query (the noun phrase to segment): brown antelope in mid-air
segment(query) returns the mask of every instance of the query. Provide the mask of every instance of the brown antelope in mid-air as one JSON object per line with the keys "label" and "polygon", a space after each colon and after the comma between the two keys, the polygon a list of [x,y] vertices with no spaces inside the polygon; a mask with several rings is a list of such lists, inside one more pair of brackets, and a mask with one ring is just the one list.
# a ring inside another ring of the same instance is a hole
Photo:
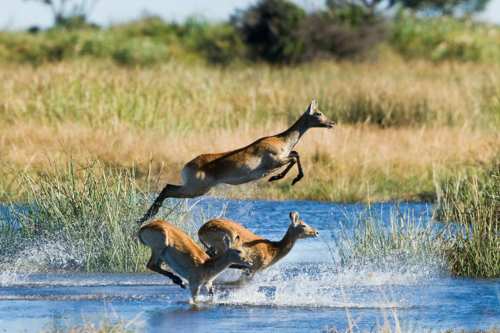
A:
{"label": "brown antelope in mid-air", "polygon": [[[152,254],[147,266],[150,269],[165,275],[161,267],[161,262],[166,263],[172,270],[183,278],[188,281],[192,297],[192,301],[196,303],[201,287],[205,286],[211,295],[213,295],[213,289],[212,285],[213,281],[220,273],[233,264],[244,269],[250,267],[251,263],[247,258],[246,253],[240,249],[241,243],[238,237],[233,238],[233,242],[227,237],[222,240],[226,250],[225,252],[216,257],[209,257],[184,231],[165,221],[156,220],[141,227],[138,235],[141,242],[151,248]],[[184,287],[181,279],[180,286]]]}
{"label": "brown antelope in mid-air", "polygon": [[209,254],[216,257],[226,251],[227,247],[224,239],[228,238],[233,239],[238,239],[241,243],[252,263],[249,269],[235,265],[229,267],[234,268],[239,268],[246,269],[247,273],[247,279],[250,279],[255,273],[264,269],[274,264],[287,255],[293,247],[296,241],[302,238],[317,237],[320,233],[300,219],[298,212],[290,212],[290,218],[291,222],[287,231],[280,241],[271,241],[255,234],[241,225],[233,221],[221,218],[208,221],[199,229],[198,234],[200,240],[208,250]]}
{"label": "brown antelope in mid-air", "polygon": [[335,124],[318,110],[317,101],[313,100],[305,112],[290,128],[276,135],[261,138],[245,147],[228,152],[200,155],[186,164],[182,170],[183,185],[177,185],[167,184],[160,193],[152,205],[141,219],[136,222],[140,224],[156,215],[164,200],[169,197],[182,198],[191,198],[205,194],[213,187],[220,184],[238,185],[259,179],[275,172],[286,165],[284,170],[278,174],[271,177],[268,181],[273,181],[283,178],[296,163],[298,167],[298,175],[292,180],[292,185],[298,182],[303,176],[299,154],[293,149],[305,132],[310,128],[319,127],[332,128]]}

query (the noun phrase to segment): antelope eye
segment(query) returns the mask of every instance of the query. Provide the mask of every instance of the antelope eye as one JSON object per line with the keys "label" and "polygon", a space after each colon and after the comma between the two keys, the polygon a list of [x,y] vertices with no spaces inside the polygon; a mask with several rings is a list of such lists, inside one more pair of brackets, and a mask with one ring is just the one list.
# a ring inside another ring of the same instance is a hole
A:
{"label": "antelope eye", "polygon": [[319,116],[322,114],[319,112],[315,112],[314,116],[315,114],[315,116]]}

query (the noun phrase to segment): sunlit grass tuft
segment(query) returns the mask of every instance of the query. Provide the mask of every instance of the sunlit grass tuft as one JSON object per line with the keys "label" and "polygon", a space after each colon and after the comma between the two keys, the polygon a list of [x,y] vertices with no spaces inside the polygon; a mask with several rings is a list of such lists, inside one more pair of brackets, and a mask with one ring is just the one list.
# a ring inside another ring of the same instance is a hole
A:
{"label": "sunlit grass tuft", "polygon": [[474,171],[448,178],[439,183],[437,189],[438,196],[437,217],[451,223],[457,224],[452,245],[447,251],[447,255],[453,274],[461,276],[495,278],[500,277],[500,163],[496,161],[482,171]]}
{"label": "sunlit grass tuft", "polygon": [[401,213],[395,209],[391,210],[389,220],[385,222],[374,216],[374,212],[369,209],[351,220],[349,228],[344,228],[338,246],[339,256],[342,265],[354,265],[359,268],[374,267],[381,269],[399,269],[404,270],[417,268],[421,272],[428,268],[435,270],[445,270],[444,259],[444,253],[448,245],[446,239],[447,229],[427,221],[428,216],[415,216],[413,212]]}

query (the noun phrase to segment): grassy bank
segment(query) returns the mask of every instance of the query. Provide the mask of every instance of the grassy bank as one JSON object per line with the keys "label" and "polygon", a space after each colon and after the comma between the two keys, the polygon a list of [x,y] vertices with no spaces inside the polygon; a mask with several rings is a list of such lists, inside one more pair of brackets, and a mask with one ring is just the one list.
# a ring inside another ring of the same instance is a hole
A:
{"label": "grassy bank", "polygon": [[275,68],[263,66],[220,68],[172,63],[151,68],[129,69],[103,62],[79,61],[45,65],[38,68],[24,65],[0,65],[0,200],[27,200],[27,189],[19,177],[20,170],[34,177],[54,175],[54,170],[71,162],[83,168],[97,160],[103,168],[133,172],[142,188],[158,189],[166,182],[179,182],[179,172],[183,164],[200,153],[230,150],[286,128],[302,113],[312,97],[318,97],[323,112],[340,123],[334,130],[312,129],[296,148],[302,156],[306,177],[292,189],[289,178],[275,183],[259,182],[247,191],[222,189],[228,195],[264,198],[296,198],[341,201],[421,200],[434,198],[434,178],[490,161],[498,152],[500,144],[500,97],[498,68],[491,66],[451,63],[404,62],[396,58],[382,62],[359,64],[324,62],[290,68]]}

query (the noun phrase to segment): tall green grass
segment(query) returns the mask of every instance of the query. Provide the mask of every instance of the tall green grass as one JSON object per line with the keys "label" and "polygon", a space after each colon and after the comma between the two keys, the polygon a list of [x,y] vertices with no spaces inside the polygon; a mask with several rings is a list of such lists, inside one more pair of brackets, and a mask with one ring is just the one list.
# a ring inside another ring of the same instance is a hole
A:
{"label": "tall green grass", "polygon": [[447,249],[447,256],[451,270],[455,275],[477,277],[500,277],[500,163],[499,160],[484,170],[455,176],[441,181],[437,187],[438,202],[437,215],[439,219],[458,224],[451,246]]}
{"label": "tall green grass", "polygon": [[405,270],[415,268],[421,271],[427,268],[440,269],[444,268],[444,251],[447,247],[445,234],[449,232],[447,228],[438,227],[431,222],[427,222],[423,216],[419,217],[415,216],[413,212],[401,213],[396,209],[391,211],[388,222],[384,223],[375,217],[373,210],[369,209],[357,216],[350,223],[352,228],[345,228],[342,233],[338,247],[340,260],[342,265],[353,265],[362,266],[373,265],[379,268],[401,269]]}
{"label": "tall green grass", "polygon": [[353,231],[342,238],[339,248],[341,263],[346,264],[354,263],[364,265],[373,264],[377,265],[433,263],[446,268],[455,276],[482,278],[500,278],[500,164],[496,162],[484,170],[473,169],[470,173],[440,179],[437,183],[437,202],[435,212],[435,219],[450,222],[444,225],[425,223],[410,215],[393,214],[386,225],[374,219],[370,212],[356,218]]}
{"label": "tall green grass", "polygon": [[[42,175],[37,177],[26,176],[24,180],[29,185],[28,207],[16,210],[18,225],[14,229],[6,227],[0,233],[4,246],[0,248],[3,256],[9,252],[15,257],[17,252],[29,256],[29,248],[34,245],[41,247],[46,246],[66,248],[72,257],[72,269],[90,272],[128,272],[143,271],[150,251],[137,241],[136,235],[139,226],[134,222],[144,211],[149,203],[149,196],[140,190],[132,173],[125,171],[108,170],[104,172],[101,166],[94,165],[82,169],[71,163],[67,168],[47,177]],[[168,220],[182,225],[183,229],[191,229],[187,210],[176,204],[176,210],[172,212],[168,206],[163,210],[163,216],[168,212]]]}

